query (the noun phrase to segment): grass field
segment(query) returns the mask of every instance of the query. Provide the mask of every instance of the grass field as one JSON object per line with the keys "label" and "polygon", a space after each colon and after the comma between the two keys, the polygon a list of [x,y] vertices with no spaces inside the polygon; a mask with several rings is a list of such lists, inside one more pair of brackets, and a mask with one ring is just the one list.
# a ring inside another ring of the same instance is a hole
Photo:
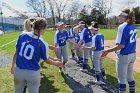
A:
{"label": "grass field", "polygon": [[[115,40],[116,39],[117,29],[100,29],[100,31],[104,36],[106,41],[107,40]],[[140,37],[140,29],[138,29],[137,36],[139,39]]]}
{"label": "grass field", "polygon": [[[72,91],[68,84],[68,83],[58,71],[58,68],[54,66],[52,66],[45,64],[41,64],[42,67],[41,72],[44,77],[41,81],[40,93],[71,93]],[[0,93],[12,93],[14,88],[13,80],[13,76],[10,74],[10,70],[11,64],[9,64],[5,66],[7,67],[1,68],[0,69]],[[107,80],[111,82],[111,83],[117,87],[117,83],[115,62],[114,61],[107,58],[106,58],[104,63],[105,65],[106,72],[107,76]],[[10,33],[6,33],[4,36],[0,36],[0,46],[13,40],[16,40],[20,32],[14,32]],[[0,47],[0,51],[1,53],[5,53],[11,55],[14,53],[15,49],[15,45],[16,41],[10,44],[3,47]],[[114,30],[101,29],[100,31],[105,35],[105,39],[108,40],[117,38],[116,37],[116,31]],[[49,44],[53,44],[53,39],[55,32],[56,31],[48,30],[50,31],[46,32],[44,36],[43,35],[45,42],[46,40]],[[136,86],[136,93],[140,93],[140,74],[137,74],[135,71],[134,75],[137,83]],[[53,52],[50,51],[50,55],[53,56],[55,56]],[[140,36],[139,34],[138,36]],[[89,63],[91,63],[90,61]]]}

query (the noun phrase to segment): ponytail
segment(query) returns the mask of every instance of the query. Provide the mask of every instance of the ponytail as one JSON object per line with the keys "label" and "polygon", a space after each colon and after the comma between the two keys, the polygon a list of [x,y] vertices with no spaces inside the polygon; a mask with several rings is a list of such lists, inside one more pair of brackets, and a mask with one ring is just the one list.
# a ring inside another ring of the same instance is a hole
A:
{"label": "ponytail", "polygon": [[121,11],[125,13],[129,15],[127,17],[126,15],[126,20],[128,24],[135,24],[135,14],[133,10],[127,9],[125,9]]}
{"label": "ponytail", "polygon": [[34,31],[34,33],[31,39],[32,40],[27,40],[28,43],[32,42],[33,38],[35,34],[35,32],[38,36],[38,47],[40,47],[40,42],[39,38],[40,36],[40,32],[41,30],[46,28],[47,24],[47,21],[45,19],[41,18],[37,18],[33,23],[33,26],[32,24]]}

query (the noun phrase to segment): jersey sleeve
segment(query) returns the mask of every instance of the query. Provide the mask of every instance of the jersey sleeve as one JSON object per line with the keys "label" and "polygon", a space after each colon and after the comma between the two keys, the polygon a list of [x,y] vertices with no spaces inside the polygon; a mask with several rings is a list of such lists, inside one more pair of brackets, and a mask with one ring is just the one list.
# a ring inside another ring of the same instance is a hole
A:
{"label": "jersey sleeve", "polygon": [[41,58],[45,61],[48,59],[49,55],[48,51],[49,47],[48,49],[48,44],[46,43],[44,43],[41,48],[42,48],[41,51]]}
{"label": "jersey sleeve", "polygon": [[18,38],[18,39],[15,45],[17,49],[20,45],[21,39],[21,34]]}
{"label": "jersey sleeve", "polygon": [[80,34],[80,40],[83,40],[84,35],[84,31],[82,30]]}
{"label": "jersey sleeve", "polygon": [[96,36],[93,36],[92,39],[92,47],[93,47],[97,46],[95,45],[96,41],[95,38],[96,40]]}
{"label": "jersey sleeve", "polygon": [[57,32],[56,31],[54,38],[54,44],[57,44],[58,42],[57,36]]}
{"label": "jersey sleeve", "polygon": [[69,38],[68,32],[67,31],[65,32],[66,36],[66,40],[70,39]]}
{"label": "jersey sleeve", "polygon": [[119,28],[118,26],[118,29],[116,41],[116,45],[123,44],[121,45],[125,45],[126,41],[126,37],[125,37],[124,33],[123,29],[124,31],[124,27],[120,26]]}
{"label": "jersey sleeve", "polygon": [[73,36],[73,29],[71,27],[70,32],[70,36],[74,37]]}

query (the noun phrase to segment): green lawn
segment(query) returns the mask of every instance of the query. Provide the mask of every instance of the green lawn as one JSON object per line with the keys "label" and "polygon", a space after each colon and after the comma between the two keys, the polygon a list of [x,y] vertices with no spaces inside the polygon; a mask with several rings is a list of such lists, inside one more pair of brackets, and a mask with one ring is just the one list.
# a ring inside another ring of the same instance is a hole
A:
{"label": "green lawn", "polygon": [[[45,64],[41,64],[42,67],[41,72],[44,77],[41,81],[40,93],[71,93],[72,91],[67,82],[59,72],[57,67]],[[0,93],[12,93],[14,88],[13,80],[13,76],[10,73],[10,68],[11,64],[8,64],[6,67],[2,68],[0,68]],[[107,76],[107,80],[111,82],[111,83],[117,87],[116,69],[115,63],[114,61],[107,58],[106,58],[104,63],[105,65],[106,72]],[[1,46],[1,44],[4,44],[13,40],[17,39],[17,38],[20,33],[21,32],[15,32],[11,33],[6,33],[5,35],[1,36],[0,35],[0,46]],[[17,42],[14,42],[4,47],[1,47],[0,48],[0,52],[10,54],[10,55],[14,53],[15,49],[15,43]],[[104,29],[103,31],[101,28],[100,32],[105,34],[105,39],[114,39],[116,36],[116,31],[114,30],[110,30]],[[43,37],[45,38],[43,39],[49,43],[49,44],[53,44],[53,40],[55,32],[55,31],[50,30],[48,31],[47,31]],[[140,74],[139,74],[135,72],[134,75],[137,83],[136,86],[136,93],[140,93]],[[53,56],[55,56],[53,52],[50,51],[50,55]],[[89,63],[91,63],[90,61]]]}
{"label": "green lawn", "polygon": [[[107,40],[115,40],[116,39],[117,29],[100,29],[100,31],[104,36],[106,41]],[[140,31],[139,33],[140,29],[138,29],[138,36],[136,37],[140,38]]]}
{"label": "green lawn", "polygon": [[100,29],[100,34],[101,32],[104,36],[105,40],[112,40],[116,39],[117,30],[115,29]]}

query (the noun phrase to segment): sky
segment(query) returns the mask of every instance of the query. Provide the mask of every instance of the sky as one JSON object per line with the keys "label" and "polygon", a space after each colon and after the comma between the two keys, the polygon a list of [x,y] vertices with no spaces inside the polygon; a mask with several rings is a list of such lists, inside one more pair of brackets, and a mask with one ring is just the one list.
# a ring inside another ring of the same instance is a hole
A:
{"label": "sky", "polygon": [[[113,1],[112,4],[112,11],[110,15],[112,16],[113,15],[118,15],[120,10],[123,8],[124,8],[128,7],[128,1],[132,2],[130,3],[132,4],[129,4],[130,7],[135,7],[139,5],[140,7],[140,0],[111,0]],[[1,7],[1,2],[5,2],[11,6],[13,8],[19,11],[23,12],[27,11],[26,12],[29,10],[26,5],[26,1],[28,0],[0,0],[0,5]],[[10,11],[4,7],[2,5],[2,11],[3,9],[4,16],[15,16],[15,14],[11,11]],[[91,0],[80,0],[83,4],[87,4],[91,3]]]}

